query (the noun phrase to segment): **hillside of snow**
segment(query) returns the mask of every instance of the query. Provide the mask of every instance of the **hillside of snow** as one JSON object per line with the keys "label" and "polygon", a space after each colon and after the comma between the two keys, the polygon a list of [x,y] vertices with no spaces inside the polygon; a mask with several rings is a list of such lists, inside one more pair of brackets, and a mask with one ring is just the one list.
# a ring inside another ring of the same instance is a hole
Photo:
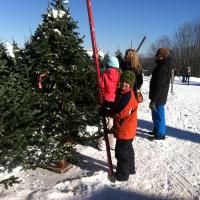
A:
{"label": "hillside of snow", "polygon": [[[21,183],[15,184],[7,190],[0,184],[0,199],[4,200],[97,200],[148,200],[152,199],[165,200],[200,200],[200,94],[200,78],[191,78],[190,85],[182,84],[178,77],[176,77],[173,90],[173,93],[169,92],[168,100],[166,106],[167,139],[160,141],[149,141],[147,132],[151,131],[153,126],[152,122],[150,109],[148,108],[149,102],[148,95],[149,83],[150,77],[144,77],[144,84],[142,88],[144,96],[144,101],[139,105],[138,116],[138,123],[137,136],[134,141],[133,145],[135,152],[136,174],[130,176],[129,180],[120,184],[114,184],[109,181],[107,177],[107,164],[106,151],[101,151],[91,146],[85,146],[77,145],[77,151],[79,152],[81,159],[79,163],[68,171],[62,174],[58,174],[45,169],[37,168],[36,170],[20,171],[20,168],[15,169],[11,174],[0,172],[0,181],[12,175],[20,177]],[[116,167],[116,161],[114,155],[114,151],[111,151],[114,168]]]}

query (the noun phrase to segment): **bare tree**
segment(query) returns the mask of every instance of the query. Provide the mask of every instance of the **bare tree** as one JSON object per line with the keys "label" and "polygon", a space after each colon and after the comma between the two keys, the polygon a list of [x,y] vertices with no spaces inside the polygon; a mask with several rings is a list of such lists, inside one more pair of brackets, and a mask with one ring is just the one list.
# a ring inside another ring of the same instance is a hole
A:
{"label": "bare tree", "polygon": [[173,46],[173,50],[176,56],[176,66],[180,71],[182,67],[187,66],[191,66],[192,70],[192,75],[199,76],[200,76],[200,20],[192,23],[188,23],[184,24],[176,31],[174,35]]}
{"label": "bare tree", "polygon": [[170,49],[172,45],[172,43],[169,37],[167,36],[163,36],[157,40],[153,43],[151,45],[148,53],[150,57],[154,57],[155,54],[158,48],[162,48],[163,47],[168,48]]}
{"label": "bare tree", "polygon": [[152,71],[155,66],[155,60],[154,62],[155,56],[155,54],[157,50],[158,49],[163,47],[171,49],[170,48],[172,47],[172,43],[169,37],[167,36],[163,36],[157,40],[153,43],[151,44],[147,54],[147,57],[142,57],[141,60],[142,65],[144,69],[144,71],[146,75],[150,75]]}

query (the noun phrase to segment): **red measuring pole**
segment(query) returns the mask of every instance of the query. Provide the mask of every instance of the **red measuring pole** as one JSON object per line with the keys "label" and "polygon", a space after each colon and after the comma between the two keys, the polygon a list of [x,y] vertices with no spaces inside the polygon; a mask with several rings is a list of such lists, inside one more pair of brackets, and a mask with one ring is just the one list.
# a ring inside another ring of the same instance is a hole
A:
{"label": "red measuring pole", "polygon": [[[98,55],[98,49],[97,49],[95,33],[93,17],[92,10],[91,2],[90,0],[86,0],[87,4],[88,15],[89,21],[90,31],[92,44],[93,50],[93,58],[95,63],[97,74],[98,88],[99,92],[100,104],[102,104],[102,95],[100,87],[100,69]],[[108,137],[108,131],[106,123],[106,121],[105,117],[102,117],[103,126],[104,130],[104,137],[106,145],[107,158],[109,171],[108,170],[108,175],[111,176],[113,175],[113,169],[111,156],[110,151],[110,149]]]}

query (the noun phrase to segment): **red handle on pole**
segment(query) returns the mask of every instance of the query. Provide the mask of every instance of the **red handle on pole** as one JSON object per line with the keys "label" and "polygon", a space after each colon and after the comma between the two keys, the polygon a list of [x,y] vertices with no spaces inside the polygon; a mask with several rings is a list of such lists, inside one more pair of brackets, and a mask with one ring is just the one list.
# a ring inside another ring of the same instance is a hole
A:
{"label": "red handle on pole", "polygon": [[87,2],[87,6],[89,22],[91,37],[92,44],[93,50],[93,56],[96,68],[97,74],[98,85],[99,93],[100,103],[102,103],[102,97],[100,87],[100,68],[98,56],[98,51],[96,43],[96,39],[94,25],[92,10],[91,2],[90,0],[86,0]]}
{"label": "red handle on pole", "polygon": [[[93,50],[93,56],[96,68],[97,73],[98,85],[99,93],[100,103],[101,105],[103,101],[102,99],[102,95],[100,85],[100,69],[98,57],[98,52],[96,42],[95,32],[94,25],[93,17],[92,12],[92,8],[90,0],[86,0],[87,4],[88,15],[90,28],[91,37]],[[104,135],[106,147],[107,157],[109,172],[108,170],[108,175],[111,176],[113,175],[113,169],[111,156],[110,151],[110,147],[108,137],[108,131],[105,117],[103,117],[102,120],[103,121]]]}

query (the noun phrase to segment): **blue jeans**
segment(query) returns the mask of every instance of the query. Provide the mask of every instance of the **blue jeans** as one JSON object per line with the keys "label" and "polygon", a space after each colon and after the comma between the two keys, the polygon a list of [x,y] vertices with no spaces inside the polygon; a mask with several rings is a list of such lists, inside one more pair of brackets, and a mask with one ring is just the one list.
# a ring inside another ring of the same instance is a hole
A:
{"label": "blue jeans", "polygon": [[152,111],[152,118],[154,126],[154,130],[157,137],[165,136],[166,132],[165,117],[164,105],[159,105],[161,106],[155,106],[157,107],[153,110]]}

